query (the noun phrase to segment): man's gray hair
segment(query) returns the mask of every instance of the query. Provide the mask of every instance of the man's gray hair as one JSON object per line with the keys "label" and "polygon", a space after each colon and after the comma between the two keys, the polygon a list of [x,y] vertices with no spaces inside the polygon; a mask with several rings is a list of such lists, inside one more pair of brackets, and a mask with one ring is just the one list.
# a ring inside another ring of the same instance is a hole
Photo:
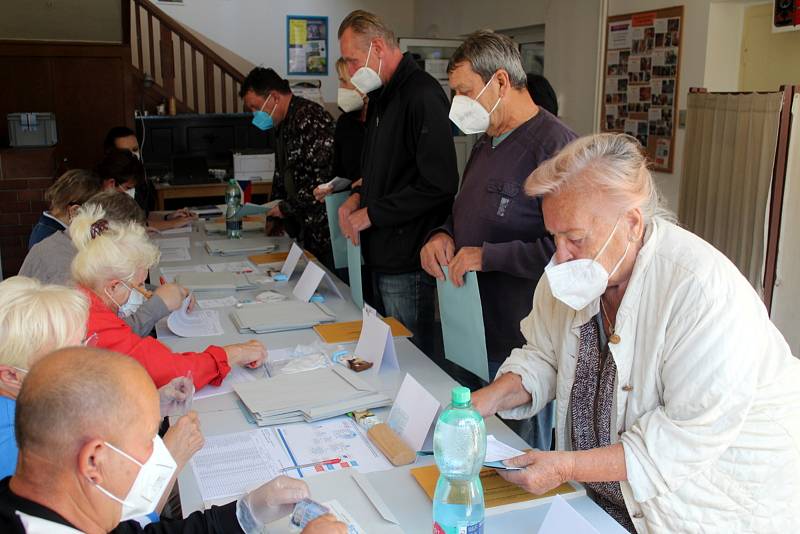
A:
{"label": "man's gray hair", "polygon": [[345,31],[349,28],[357,35],[361,37],[366,37],[368,42],[377,37],[382,38],[390,48],[398,48],[398,42],[394,32],[384,23],[382,19],[373,13],[362,10],[355,10],[346,16],[339,27],[338,34],[340,40]]}
{"label": "man's gray hair", "polygon": [[516,89],[527,89],[527,79],[517,44],[508,36],[488,30],[480,30],[467,36],[466,40],[461,44],[450,58],[447,69],[448,75],[460,64],[467,62],[486,84],[500,68],[505,70],[508,74],[512,87]]}

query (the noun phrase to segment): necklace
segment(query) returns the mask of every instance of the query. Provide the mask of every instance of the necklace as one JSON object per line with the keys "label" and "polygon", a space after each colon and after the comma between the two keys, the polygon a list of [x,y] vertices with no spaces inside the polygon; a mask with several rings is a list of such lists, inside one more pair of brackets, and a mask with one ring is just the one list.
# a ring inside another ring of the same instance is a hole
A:
{"label": "necklace", "polygon": [[618,344],[621,340],[620,336],[615,333],[615,329],[614,325],[611,321],[606,311],[606,310],[601,297],[600,302],[601,310],[606,322],[607,322],[610,334],[608,340],[609,343],[614,344]]}

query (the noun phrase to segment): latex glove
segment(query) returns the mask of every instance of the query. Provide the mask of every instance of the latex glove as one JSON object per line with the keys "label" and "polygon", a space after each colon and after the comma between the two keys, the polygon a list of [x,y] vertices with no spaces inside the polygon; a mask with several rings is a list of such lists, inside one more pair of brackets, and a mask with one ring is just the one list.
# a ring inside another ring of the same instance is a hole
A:
{"label": "latex glove", "polygon": [[260,533],[265,525],[291,513],[294,505],[301,500],[310,496],[307,484],[303,481],[281,475],[247,494],[237,502],[236,512],[237,518],[242,529],[246,534]]}
{"label": "latex glove", "polygon": [[177,377],[172,380],[167,384],[159,389],[160,412],[162,418],[175,415],[181,416],[187,414],[191,409],[195,388],[190,371],[187,376]]}

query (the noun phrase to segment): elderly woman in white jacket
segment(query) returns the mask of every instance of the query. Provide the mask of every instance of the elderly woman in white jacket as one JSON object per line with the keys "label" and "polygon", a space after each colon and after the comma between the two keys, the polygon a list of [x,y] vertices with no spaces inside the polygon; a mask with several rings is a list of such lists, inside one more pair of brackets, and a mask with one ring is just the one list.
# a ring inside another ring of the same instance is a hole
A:
{"label": "elderly woman in white jacket", "polygon": [[625,135],[601,134],[576,140],[528,177],[526,193],[543,196],[544,221],[558,248],[535,292],[532,311],[520,324],[527,343],[509,355],[492,384],[474,393],[473,403],[485,417],[497,413],[506,418],[527,418],[538,412],[549,400],[557,399],[557,452],[534,451],[507,462],[525,470],[500,472],[505,478],[534,493],[542,493],[569,479],[583,482],[594,500],[631,532],[791,532],[800,527],[800,365],[773,324],[756,292],[728,259],[703,240],[673,224],[660,207],[658,193],[635,139]]}

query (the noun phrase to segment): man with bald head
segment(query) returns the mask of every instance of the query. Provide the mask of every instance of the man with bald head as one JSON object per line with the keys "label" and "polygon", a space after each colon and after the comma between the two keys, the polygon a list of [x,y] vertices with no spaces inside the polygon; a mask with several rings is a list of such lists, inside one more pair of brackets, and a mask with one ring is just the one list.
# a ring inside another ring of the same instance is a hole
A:
{"label": "man with bald head", "polygon": [[[264,525],[289,513],[294,503],[309,496],[305,482],[280,476],[234,502],[192,514],[184,520],[154,523],[143,527],[129,519],[152,512],[168,487],[175,470],[175,462],[157,434],[160,418],[158,393],[145,369],[132,358],[107,351],[82,347],[57,350],[31,367],[17,399],[16,424],[19,458],[15,476],[0,481],[0,531],[12,533],[105,533],[109,532],[196,533],[260,532]],[[302,534],[347,533],[347,527],[327,516],[308,525]]]}

